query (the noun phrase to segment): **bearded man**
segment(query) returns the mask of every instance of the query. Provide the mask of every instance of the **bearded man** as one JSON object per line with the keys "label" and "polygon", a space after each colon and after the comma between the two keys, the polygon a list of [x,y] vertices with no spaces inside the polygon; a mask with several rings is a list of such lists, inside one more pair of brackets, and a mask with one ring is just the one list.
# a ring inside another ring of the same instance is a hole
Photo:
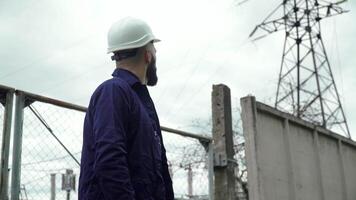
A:
{"label": "bearded man", "polygon": [[113,53],[112,60],[116,61],[116,68],[112,75],[112,78],[104,82],[96,89],[91,98],[86,115],[84,124],[80,179],[79,180],[79,200],[174,200],[172,181],[169,174],[165,149],[162,138],[159,121],[154,104],[150,96],[147,86],[155,86],[158,80],[156,72],[156,50],[153,43],[160,41],[153,34],[150,28],[144,21],[130,17],[126,17],[113,24],[108,33],[108,53]]}

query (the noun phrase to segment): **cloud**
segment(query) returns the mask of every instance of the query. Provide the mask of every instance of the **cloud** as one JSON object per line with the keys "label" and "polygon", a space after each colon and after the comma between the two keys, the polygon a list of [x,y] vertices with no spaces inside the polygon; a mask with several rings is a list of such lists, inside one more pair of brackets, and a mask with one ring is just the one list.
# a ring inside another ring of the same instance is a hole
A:
{"label": "cloud", "polygon": [[[185,127],[192,118],[206,118],[211,114],[210,101],[211,85],[215,83],[225,83],[230,87],[234,99],[250,94],[255,94],[260,101],[273,102],[281,59],[284,32],[276,33],[254,43],[249,42],[248,36],[255,26],[263,20],[281,1],[277,0],[271,1],[267,4],[251,0],[237,7],[237,1],[229,0],[190,1],[186,0],[169,2],[161,0],[147,1],[75,1],[65,0],[60,2],[46,1],[14,1],[6,0],[1,2],[0,35],[2,46],[0,53],[1,62],[0,69],[0,83],[3,84],[80,104],[86,105],[92,92],[99,83],[109,78],[114,66],[106,52],[106,33],[111,23],[122,17],[129,15],[145,19],[152,27],[155,34],[163,40],[156,44],[158,50],[159,86],[150,89],[162,121],[173,126]],[[356,120],[356,107],[352,100],[356,71],[353,66],[356,61],[353,55],[356,29],[352,24],[355,17],[355,1],[344,4],[351,12],[335,18],[336,24],[340,66],[338,70],[335,49],[333,43],[333,20],[328,19],[323,22],[324,37],[337,84],[342,97],[352,133],[356,128],[352,122]]]}

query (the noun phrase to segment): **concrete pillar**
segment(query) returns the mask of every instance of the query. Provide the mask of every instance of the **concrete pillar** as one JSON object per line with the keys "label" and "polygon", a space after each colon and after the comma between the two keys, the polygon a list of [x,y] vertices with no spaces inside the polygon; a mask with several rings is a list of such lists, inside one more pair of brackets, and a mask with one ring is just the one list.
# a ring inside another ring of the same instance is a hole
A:
{"label": "concrete pillar", "polygon": [[230,89],[226,86],[221,84],[219,85],[213,85],[212,98],[212,109],[213,129],[214,159],[214,174],[215,192],[214,199],[219,200],[236,200],[237,198],[235,191],[235,181],[234,170],[235,164],[234,160],[233,139],[232,125],[231,104],[231,100]]}

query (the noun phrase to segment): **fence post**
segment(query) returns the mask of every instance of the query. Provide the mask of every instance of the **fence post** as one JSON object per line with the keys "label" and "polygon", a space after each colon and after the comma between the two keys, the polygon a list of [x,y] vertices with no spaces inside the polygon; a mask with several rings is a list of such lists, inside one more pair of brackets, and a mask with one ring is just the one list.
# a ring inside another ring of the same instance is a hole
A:
{"label": "fence post", "polygon": [[188,173],[187,171],[188,175],[187,177],[188,179],[188,196],[189,198],[193,198],[193,173],[192,169],[191,164],[189,164],[187,169]]}
{"label": "fence post", "polygon": [[54,173],[50,174],[50,179],[51,191],[51,195],[50,200],[55,200],[56,198],[56,175],[57,174]]}
{"label": "fence post", "polygon": [[212,98],[212,105],[213,133],[214,149],[214,176],[215,190],[214,199],[219,200],[236,200],[237,198],[235,192],[235,187],[234,164],[235,166],[234,157],[232,127],[231,105],[231,101],[230,90],[227,86],[221,84],[219,85],[213,85]]}
{"label": "fence post", "polygon": [[213,147],[213,143],[211,140],[208,145],[208,167],[209,185],[209,200],[214,200],[214,158]]}
{"label": "fence post", "polygon": [[6,93],[5,102],[5,106],[3,126],[3,131],[1,149],[1,160],[0,165],[1,163],[0,180],[0,199],[3,200],[7,200],[8,198],[8,192],[7,194],[8,186],[8,172],[9,152],[11,128],[12,113],[13,105],[13,101],[14,91],[13,89],[9,89]]}
{"label": "fence post", "polygon": [[23,123],[23,119],[25,103],[25,96],[22,92],[16,91],[15,115],[14,122],[14,129],[13,150],[12,171],[11,192],[11,200],[19,200],[20,190],[21,165],[21,159],[22,143]]}

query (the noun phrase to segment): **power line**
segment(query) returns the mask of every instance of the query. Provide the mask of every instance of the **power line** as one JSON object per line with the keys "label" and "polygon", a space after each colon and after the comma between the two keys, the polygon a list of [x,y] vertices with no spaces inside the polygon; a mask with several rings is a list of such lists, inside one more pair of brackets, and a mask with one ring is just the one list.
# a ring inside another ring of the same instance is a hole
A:
{"label": "power line", "polygon": [[[340,56],[340,51],[338,43],[338,36],[336,24],[336,20],[334,17],[333,20],[334,36],[333,41],[335,41],[336,58],[337,65],[339,70],[339,74],[341,83],[341,89],[343,94],[345,94],[344,89],[343,77],[343,73],[341,61]],[[343,103],[345,106],[345,98],[342,98]]]}
{"label": "power line", "polygon": [[[18,68],[13,71],[6,74],[2,76],[0,76],[0,79],[3,79],[14,75],[18,73],[19,72],[24,71],[30,69],[41,67],[39,64],[50,59],[55,57],[56,56],[61,52],[67,51],[80,45],[95,35],[92,34],[85,38],[75,42],[68,46],[64,48],[53,54],[50,54],[46,56],[36,59],[28,64],[26,64]],[[94,34],[96,35],[97,34],[99,33]]]}
{"label": "power line", "polygon": [[[285,35],[282,59],[279,75],[275,104],[276,108],[291,113],[297,117],[328,129],[332,129],[336,126],[340,129],[350,138],[350,134],[344,111],[334,79],[321,32],[321,20],[348,12],[338,5],[346,1],[342,1],[335,3],[321,0],[317,4],[312,0],[306,0],[304,1],[283,1],[261,24],[257,25],[250,35],[250,37],[254,36],[256,40],[261,38],[261,31],[266,35],[274,33],[280,30],[285,30]],[[270,18],[279,11],[284,13],[275,19]],[[294,51],[297,54],[295,58]]]}
{"label": "power line", "polygon": [[[191,47],[189,47],[186,51],[184,55],[177,66],[176,67],[172,67],[173,69],[177,68],[182,69],[182,65],[185,61],[187,57],[189,52],[191,51]],[[159,102],[166,92],[168,87],[167,88],[167,84],[163,89],[163,90],[159,96],[157,100],[157,102]],[[168,70],[168,72],[172,71],[173,70]]]}
{"label": "power line", "polygon": [[[193,75],[201,65],[200,65],[204,57],[207,53],[208,51],[211,47],[211,45],[209,45],[205,52],[202,55],[198,61],[197,65],[195,65],[193,72],[190,73],[185,80],[183,85],[177,94],[174,99],[179,99],[179,98],[185,89],[187,84],[190,80]],[[168,110],[168,112],[166,112],[166,115],[170,115],[170,114],[175,107],[176,106],[172,106],[171,109]]]}
{"label": "power line", "polygon": [[236,5],[238,6],[241,6],[249,1],[250,0],[242,0],[238,2],[237,3]]}
{"label": "power line", "polygon": [[46,176],[42,176],[38,178],[34,179],[33,179],[30,181],[23,183],[22,182],[23,185],[27,185],[31,183],[36,182],[40,180],[42,180],[49,177],[47,176],[49,175],[44,175]]}
{"label": "power line", "polygon": [[90,68],[92,69],[91,71],[87,70],[83,73],[82,73],[72,76],[71,77],[58,82],[58,83],[53,86],[47,88],[39,92],[39,93],[43,93],[48,91],[54,88],[59,88],[57,87],[65,84],[66,84],[70,81],[77,79],[79,79],[84,76],[88,74],[92,73],[97,70],[102,68],[98,68],[100,67],[103,67],[103,64],[98,64],[100,65],[94,65]]}
{"label": "power line", "polygon": [[[183,106],[187,105],[190,101],[191,103],[193,99],[195,99],[196,96],[201,93],[203,87],[205,87],[210,80],[215,76],[216,76],[217,72],[223,67],[224,67],[227,62],[230,61],[231,57],[230,59],[225,59],[224,62],[219,65],[218,66],[214,71],[198,89],[194,92],[192,94],[186,101],[179,106],[177,110],[181,110]],[[243,47],[247,44],[252,43],[252,41],[251,41],[247,38],[235,49],[234,54],[236,53]]]}

